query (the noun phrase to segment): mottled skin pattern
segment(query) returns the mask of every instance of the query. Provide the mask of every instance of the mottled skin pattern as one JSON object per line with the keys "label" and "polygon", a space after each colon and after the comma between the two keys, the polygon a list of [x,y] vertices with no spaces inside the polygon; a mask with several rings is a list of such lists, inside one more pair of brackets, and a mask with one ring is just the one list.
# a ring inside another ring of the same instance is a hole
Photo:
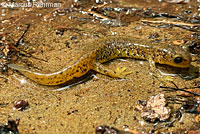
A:
{"label": "mottled skin pattern", "polygon": [[[82,76],[86,74],[90,70],[94,70],[100,73],[113,77],[121,78],[124,77],[123,71],[115,71],[107,69],[102,63],[117,58],[123,57],[139,59],[148,60],[153,68],[155,65],[155,63],[165,64],[176,67],[183,68],[189,68],[191,61],[191,57],[189,52],[179,46],[169,45],[157,45],[149,43],[136,39],[130,39],[130,37],[108,37],[99,40],[95,42],[94,46],[98,45],[98,48],[83,57],[73,65],[60,71],[54,73],[48,74],[43,74],[30,71],[31,70],[24,69],[14,64],[8,64],[9,67],[17,70],[27,77],[34,81],[43,85],[57,85],[62,84],[68,81]],[[178,57],[175,61],[174,59]]]}

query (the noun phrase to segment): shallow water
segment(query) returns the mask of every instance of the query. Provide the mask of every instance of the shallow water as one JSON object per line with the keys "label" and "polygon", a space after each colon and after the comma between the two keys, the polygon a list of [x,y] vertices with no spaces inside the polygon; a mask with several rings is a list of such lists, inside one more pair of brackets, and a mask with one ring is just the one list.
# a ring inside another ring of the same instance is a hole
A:
{"label": "shallow water", "polygon": [[[160,85],[174,87],[171,82],[161,82],[150,74],[149,62],[131,59],[122,60],[118,59],[105,64],[112,69],[118,67],[127,67],[128,71],[134,70],[133,74],[128,75],[126,79],[117,79],[92,72],[95,77],[75,86],[59,91],[55,91],[55,89],[63,88],[58,86],[53,87],[43,86],[32,81],[15,71],[9,69],[7,74],[1,74],[8,79],[2,79],[0,82],[0,104],[6,104],[5,106],[0,105],[0,122],[4,123],[9,118],[13,119],[20,118],[19,130],[20,134],[35,133],[41,134],[42,133],[95,133],[95,128],[100,125],[107,124],[122,130],[125,124],[131,129],[136,129],[140,132],[147,132],[153,129],[153,124],[145,122],[134,109],[138,100],[146,100],[151,96],[162,92],[169,96],[176,96],[175,92],[164,92],[159,87]],[[45,73],[54,72],[72,64],[77,61],[83,55],[90,52],[95,46],[95,40],[111,35],[122,36],[128,36],[143,39],[147,41],[158,41],[162,43],[171,43],[175,40],[189,40],[194,31],[190,31],[179,27],[152,27],[144,24],[140,21],[147,19],[156,20],[168,19],[163,17],[159,18],[151,18],[144,15],[145,13],[141,11],[150,8],[154,11],[176,15],[182,14],[189,17],[197,13],[199,3],[193,0],[189,3],[183,4],[171,4],[154,0],[137,1],[135,0],[107,1],[109,7],[118,8],[125,8],[127,11],[117,12],[111,12],[103,10],[104,14],[111,18],[118,18],[121,22],[117,22],[118,28],[103,22],[99,19],[79,11],[76,9],[89,9],[93,6],[103,5],[91,0],[80,1],[79,5],[74,4],[78,8],[72,8],[72,1],[64,1],[58,0],[54,3],[61,3],[62,7],[56,8],[32,7],[28,8],[16,7],[1,7],[0,27],[0,31],[6,33],[7,42],[11,44],[15,43],[19,38],[25,28],[25,24],[30,24],[30,28],[24,38],[24,44],[20,45],[19,49],[32,53],[33,57],[20,56],[19,60],[12,62],[26,66],[25,62],[30,66],[32,70]],[[199,126],[199,124],[194,122],[194,114],[186,113],[180,122],[175,122],[174,127],[164,128],[158,131],[163,132],[177,132],[181,130],[189,130]],[[199,81],[199,78],[187,80],[175,75],[173,81],[179,88],[190,87],[194,87],[194,83]],[[13,103],[18,100],[26,100],[30,103],[30,108],[24,111],[13,110]],[[187,72],[187,70],[183,69],[178,69],[163,65],[156,65],[160,70],[170,74]],[[57,27],[66,27],[70,30],[65,31],[63,35],[56,34]],[[195,68],[199,68],[200,64],[196,61],[191,63]],[[169,105],[176,111],[180,105]],[[156,34],[158,34],[158,38],[149,38]],[[192,12],[191,14],[183,14],[188,10]],[[126,9],[127,7],[132,9],[131,11]],[[135,13],[133,9],[138,10]],[[62,9],[65,8],[65,13]]]}

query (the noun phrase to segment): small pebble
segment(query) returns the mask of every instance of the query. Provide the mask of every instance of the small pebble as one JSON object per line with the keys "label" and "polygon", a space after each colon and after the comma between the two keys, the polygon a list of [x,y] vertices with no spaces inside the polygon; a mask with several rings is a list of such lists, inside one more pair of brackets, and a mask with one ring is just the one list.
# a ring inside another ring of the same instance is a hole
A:
{"label": "small pebble", "polygon": [[14,104],[13,110],[14,109],[18,109],[16,110],[22,111],[26,110],[29,106],[29,105],[28,101],[22,100],[17,100],[19,101],[15,101]]}

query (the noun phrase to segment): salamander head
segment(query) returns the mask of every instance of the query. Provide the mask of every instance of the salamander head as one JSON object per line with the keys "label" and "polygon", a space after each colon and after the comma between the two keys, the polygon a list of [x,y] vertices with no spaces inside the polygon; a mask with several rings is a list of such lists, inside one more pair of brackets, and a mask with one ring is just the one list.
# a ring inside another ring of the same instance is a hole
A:
{"label": "salamander head", "polygon": [[185,68],[189,68],[190,66],[190,64],[192,60],[191,56],[189,52],[186,47],[174,46],[167,46],[169,47],[161,51],[166,51],[162,53],[165,54],[158,58],[158,63],[162,64],[166,64],[174,67]]}

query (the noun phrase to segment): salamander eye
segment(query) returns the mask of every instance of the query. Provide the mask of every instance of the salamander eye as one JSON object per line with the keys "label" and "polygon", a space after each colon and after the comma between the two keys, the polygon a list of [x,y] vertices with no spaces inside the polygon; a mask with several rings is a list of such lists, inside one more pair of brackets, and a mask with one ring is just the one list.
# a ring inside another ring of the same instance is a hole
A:
{"label": "salamander eye", "polygon": [[177,63],[181,63],[183,60],[181,56],[178,56],[174,58],[174,62]]}

